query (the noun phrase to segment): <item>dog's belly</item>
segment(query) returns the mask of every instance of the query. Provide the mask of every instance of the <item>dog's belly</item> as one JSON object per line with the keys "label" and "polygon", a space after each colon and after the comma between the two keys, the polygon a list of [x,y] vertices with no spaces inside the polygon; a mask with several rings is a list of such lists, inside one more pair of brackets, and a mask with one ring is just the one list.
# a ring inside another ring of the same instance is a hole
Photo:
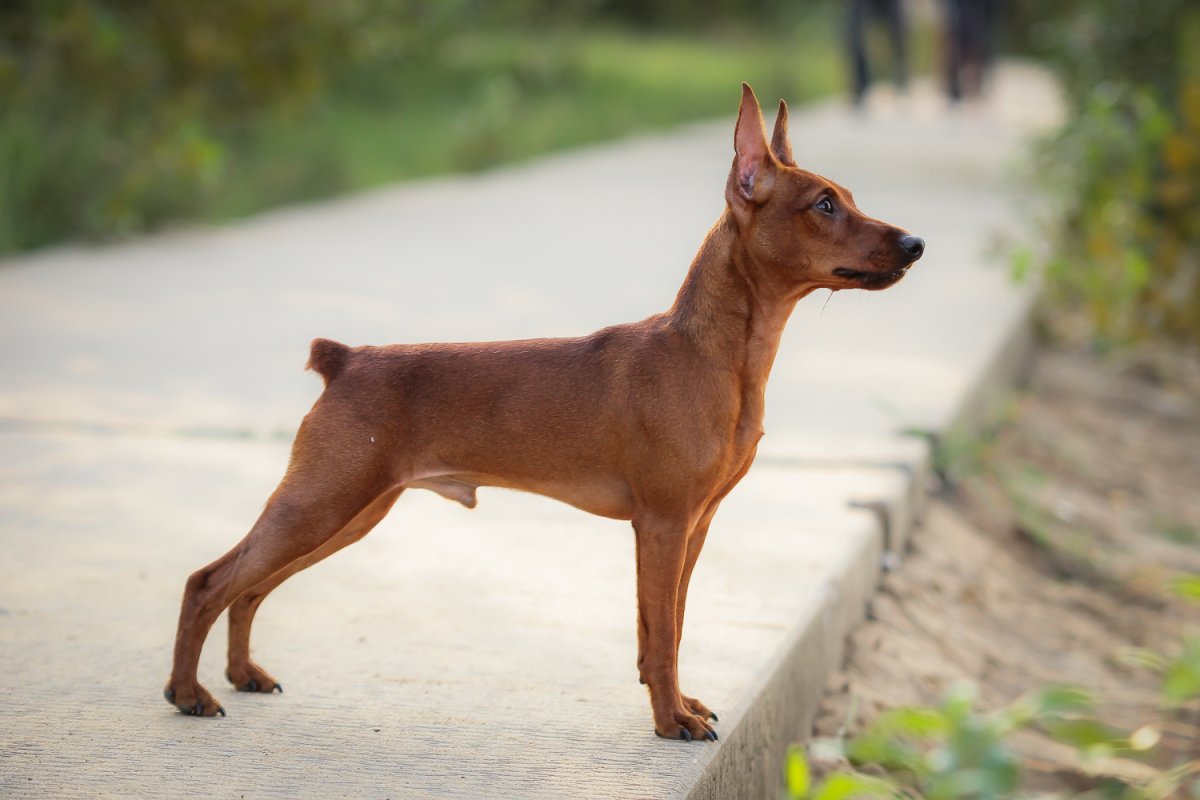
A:
{"label": "dog's belly", "polygon": [[406,482],[404,487],[429,489],[470,509],[477,504],[476,489],[481,486],[492,486],[539,494],[565,503],[590,513],[613,519],[630,520],[633,513],[633,497],[629,484],[617,479],[587,478],[571,481],[539,480],[520,480],[476,473],[448,473],[424,477]]}

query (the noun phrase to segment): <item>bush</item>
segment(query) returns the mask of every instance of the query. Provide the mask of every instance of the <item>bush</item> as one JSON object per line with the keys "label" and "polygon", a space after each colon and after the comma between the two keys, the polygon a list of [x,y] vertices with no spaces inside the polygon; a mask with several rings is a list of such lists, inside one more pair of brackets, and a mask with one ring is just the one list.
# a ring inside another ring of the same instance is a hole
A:
{"label": "bush", "polygon": [[[836,86],[836,44],[824,33],[835,7],[827,0],[797,10],[781,0],[755,0],[750,9],[728,0],[686,4],[671,0],[637,4],[598,0],[577,4],[524,0],[502,2],[391,0],[208,0],[202,3],[149,0],[9,0],[0,9],[0,254],[70,238],[99,238],[150,230],[179,219],[218,220],[398,179],[484,167],[549,150],[725,112],[736,106],[738,80],[753,79],[761,89],[800,99]],[[644,32],[651,27],[701,28],[740,13],[752,34],[722,24],[720,36]],[[805,26],[777,25],[788,14],[804,16]]]}
{"label": "bush", "polygon": [[230,0],[208,0],[204,3],[22,0],[0,8],[0,92],[6,98],[0,148],[0,250],[30,247],[74,234],[95,235],[147,228],[196,210],[221,174],[224,158],[223,140],[235,134],[249,116],[301,106],[321,88],[330,59],[340,51],[345,39],[319,1],[261,0],[249,4]]}
{"label": "bush", "polygon": [[[819,739],[809,745],[824,763],[840,765],[818,782],[814,781],[805,750],[797,745],[789,749],[784,767],[784,799],[789,800],[846,800],[850,798],[926,798],[930,800],[1011,800],[1034,796],[1020,759],[1009,743],[1016,733],[1031,729],[1078,752],[1078,781],[1093,784],[1091,791],[1071,796],[1077,799],[1111,797],[1139,800],[1200,797],[1200,759],[1161,765],[1162,726],[1172,722],[1160,719],[1130,732],[1120,731],[1094,716],[1094,699],[1080,687],[1064,685],[1044,687],[997,711],[983,712],[975,707],[974,689],[966,685],[953,688],[937,707],[899,707],[883,713],[862,734],[851,739]],[[1187,682],[1171,707],[1197,695],[1200,685],[1195,660],[1200,652],[1200,640],[1190,639],[1184,655],[1159,671],[1165,671],[1164,692],[1176,673],[1188,669]]]}
{"label": "bush", "polygon": [[[1200,53],[1190,44],[1200,40],[1200,13],[1189,0],[1166,0],[1151,5],[1124,0],[1103,0],[1083,5],[1069,3],[1059,18],[1042,24],[1031,37],[1055,67],[1064,85],[1070,118],[1063,129],[1040,147],[1035,161],[1040,184],[1054,204],[1046,229],[1050,250],[1043,263],[1050,303],[1083,310],[1093,342],[1105,348],[1151,336],[1162,336],[1200,346],[1200,186]],[[1025,253],[1017,262],[1022,271],[1031,264]]]}

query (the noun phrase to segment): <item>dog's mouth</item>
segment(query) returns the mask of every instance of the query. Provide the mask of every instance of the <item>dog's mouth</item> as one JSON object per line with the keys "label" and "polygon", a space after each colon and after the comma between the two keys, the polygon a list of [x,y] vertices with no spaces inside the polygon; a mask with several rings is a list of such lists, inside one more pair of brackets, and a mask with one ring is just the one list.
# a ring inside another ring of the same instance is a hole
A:
{"label": "dog's mouth", "polygon": [[833,269],[833,275],[855,283],[861,288],[872,289],[881,289],[893,285],[906,275],[911,263],[897,269],[882,271],[859,270],[842,267]]}

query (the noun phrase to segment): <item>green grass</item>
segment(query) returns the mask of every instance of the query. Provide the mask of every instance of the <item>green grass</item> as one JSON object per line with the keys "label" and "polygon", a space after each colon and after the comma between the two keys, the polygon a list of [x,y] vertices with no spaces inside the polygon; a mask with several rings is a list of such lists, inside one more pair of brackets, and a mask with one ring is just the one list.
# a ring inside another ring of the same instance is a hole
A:
{"label": "green grass", "polygon": [[[405,36],[390,27],[379,37],[390,49],[296,58],[304,78],[270,85],[253,103],[237,97],[217,78],[185,92],[167,81],[143,81],[136,94],[93,87],[72,91],[69,49],[39,79],[17,84],[0,68],[0,87],[20,88],[0,118],[0,254],[72,239],[102,239],[151,230],[186,220],[223,221],[285,204],[324,198],[402,180],[485,169],[553,151],[715,117],[734,120],[743,79],[754,84],[769,116],[779,96],[797,104],[841,88],[844,58],[830,5],[805,11],[805,19],[773,28],[716,34],[650,33],[583,25],[533,30],[476,26],[432,36]],[[247,76],[251,61],[228,67],[231,75]],[[135,25],[123,53],[136,51]],[[122,62],[108,65],[117,72],[130,68]]]}
{"label": "green grass", "polygon": [[277,204],[326,196],[411,178],[484,169],[561,149],[719,116],[734,118],[742,79],[753,83],[769,116],[779,96],[799,103],[839,89],[843,69],[836,41],[827,37],[743,35],[722,38],[635,34],[613,30],[544,33],[503,32],[465,36],[446,46],[434,63],[390,65],[386,82],[377,74],[350,74],[305,113],[259,119],[225,155],[220,187],[200,215],[211,220],[242,216]]}
{"label": "green grass", "polygon": [[[797,104],[840,88],[844,60],[831,6],[806,10],[804,22],[723,34],[650,34],[615,28],[572,26],[536,30],[470,27],[425,38],[386,29],[380,37],[391,49],[298,59],[303,79],[271,85],[256,102],[240,101],[216,78],[188,93],[165,81],[142,82],[138,95],[92,87],[72,93],[68,58],[37,80],[25,81],[0,119],[0,254],[72,239],[105,239],[191,220],[220,221],[249,215],[279,205],[312,200],[408,179],[484,169],[553,151],[714,117],[735,118],[742,80],[753,83],[770,115],[779,96]],[[252,65],[239,63],[230,74],[245,76]],[[120,52],[135,51],[136,37]]]}

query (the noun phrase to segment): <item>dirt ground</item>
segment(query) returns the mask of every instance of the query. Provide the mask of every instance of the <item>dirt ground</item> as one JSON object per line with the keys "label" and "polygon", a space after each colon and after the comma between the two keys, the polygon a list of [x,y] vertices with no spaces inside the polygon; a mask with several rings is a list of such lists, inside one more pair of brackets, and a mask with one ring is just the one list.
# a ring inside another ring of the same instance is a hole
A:
{"label": "dirt ground", "polygon": [[[1001,707],[1040,685],[1069,682],[1094,690],[1104,719],[1130,731],[1156,719],[1162,725],[1164,754],[1173,761],[1200,755],[1200,707],[1163,717],[1156,675],[1122,657],[1131,647],[1178,653],[1184,630],[1200,631],[1200,608],[1173,596],[1164,587],[1179,573],[1200,573],[1200,360],[1162,351],[1104,359],[1076,352],[1043,349],[1034,359],[1027,386],[1015,397],[1005,421],[978,441],[945,444],[942,462],[945,480],[900,568],[887,575],[867,621],[852,637],[844,670],[832,681],[816,725],[817,736],[852,735],[887,707],[936,704],[949,687],[963,680],[976,684],[983,708]],[[1024,761],[1030,789],[1077,791],[1088,787],[1073,750],[1028,731],[1013,742]]]}

